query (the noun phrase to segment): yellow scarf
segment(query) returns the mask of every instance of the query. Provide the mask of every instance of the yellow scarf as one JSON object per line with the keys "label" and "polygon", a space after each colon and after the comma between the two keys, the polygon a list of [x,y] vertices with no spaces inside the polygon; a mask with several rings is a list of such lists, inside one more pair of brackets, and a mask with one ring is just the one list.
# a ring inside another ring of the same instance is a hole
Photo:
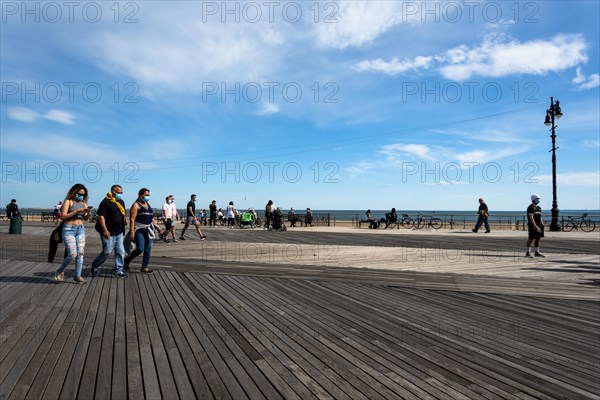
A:
{"label": "yellow scarf", "polygon": [[117,201],[112,192],[108,192],[106,198],[107,199],[112,203],[115,203],[119,209],[123,216],[125,216],[125,210],[123,206]]}

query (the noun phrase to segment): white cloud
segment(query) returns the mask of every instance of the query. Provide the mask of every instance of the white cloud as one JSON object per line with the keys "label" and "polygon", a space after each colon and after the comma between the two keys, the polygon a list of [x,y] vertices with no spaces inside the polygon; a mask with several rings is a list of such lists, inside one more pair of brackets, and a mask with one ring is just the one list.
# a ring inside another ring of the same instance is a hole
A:
{"label": "white cloud", "polygon": [[381,59],[371,60],[367,60],[360,62],[357,66],[358,71],[375,71],[382,72],[389,75],[395,75],[403,73],[410,70],[417,70],[423,68],[428,69],[433,61],[432,57],[424,57],[418,56],[411,60],[409,59],[401,61],[397,58],[394,58],[387,62]]}
{"label": "white cloud", "polygon": [[600,140],[596,139],[597,140],[584,140],[583,143],[584,146],[587,147],[595,149],[600,149]]}
{"label": "white cloud", "polygon": [[257,113],[257,115],[270,115],[278,113],[280,109],[276,104],[269,102],[262,104],[260,109]]}
{"label": "white cloud", "polygon": [[593,74],[587,77],[581,72],[581,68],[578,67],[576,71],[576,76],[572,80],[573,83],[578,84],[577,89],[581,90],[585,90],[594,88],[600,86],[600,74]]}
{"label": "white cloud", "polygon": [[9,107],[7,110],[7,116],[11,119],[23,122],[33,122],[38,119],[40,115],[35,111],[25,107]]}
{"label": "white cloud", "polygon": [[451,64],[440,68],[440,72],[447,79],[463,81],[474,76],[501,77],[513,74],[528,74],[541,75],[573,67],[588,60],[586,53],[587,45],[581,35],[558,35],[549,40],[537,40],[521,43],[517,41],[512,41],[508,43],[500,43],[488,40],[478,46],[470,48],[463,45],[450,50],[440,58]]}
{"label": "white cloud", "polygon": [[[315,32],[317,44],[322,47],[344,49],[351,46],[361,46],[370,42],[389,29],[402,22],[406,22],[406,17],[402,11],[403,2],[399,1],[339,1],[335,3],[337,10],[334,14],[337,22],[315,24]],[[324,17],[330,13],[323,11]]]}
{"label": "white cloud", "polygon": [[64,111],[53,109],[52,109],[44,115],[44,118],[63,124],[68,125],[74,124],[74,116],[70,113]]}
{"label": "white cloud", "polygon": [[[559,35],[547,40],[535,40],[527,42],[520,42],[516,40],[509,40],[501,35],[496,37],[487,37],[481,44],[474,46],[461,45],[450,49],[443,53],[433,56],[422,56],[409,60],[400,61],[395,58],[388,62],[379,59],[362,61],[357,64],[357,68],[362,71],[373,70],[389,74],[396,74],[405,72],[409,70],[430,69],[437,65],[437,71],[445,78],[451,80],[464,81],[474,76],[491,77],[501,77],[514,74],[525,74],[542,75],[567,69],[589,61],[586,53],[587,45],[582,35]],[[593,86],[598,79],[592,76],[590,81],[584,85]]]}
{"label": "white cloud", "polygon": [[399,143],[397,144],[391,144],[382,146],[378,153],[388,156],[389,159],[399,159],[403,161],[407,159],[411,160],[415,158],[419,159],[434,160],[436,157],[432,153],[432,149],[426,145],[418,144],[403,144]]}
{"label": "white cloud", "polygon": [[[564,185],[578,186],[582,186],[600,188],[600,172],[595,171],[593,172],[585,172],[567,173],[557,174],[557,184]],[[545,184],[550,184],[552,181],[552,175],[540,175],[535,177],[540,183]]]}
{"label": "white cloud", "polygon": [[46,119],[63,124],[68,125],[74,124],[74,116],[70,113],[61,110],[53,109],[44,114],[39,113],[26,107],[9,107],[7,111],[8,118],[19,121],[31,123],[34,122],[40,118]]}

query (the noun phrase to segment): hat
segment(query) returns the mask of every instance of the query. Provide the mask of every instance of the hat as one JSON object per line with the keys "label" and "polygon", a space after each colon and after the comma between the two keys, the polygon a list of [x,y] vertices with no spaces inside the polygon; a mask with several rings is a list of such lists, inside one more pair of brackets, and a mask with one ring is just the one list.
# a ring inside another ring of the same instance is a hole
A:
{"label": "hat", "polygon": [[537,194],[532,194],[531,197],[531,201],[533,201],[537,199],[540,199],[540,196]]}

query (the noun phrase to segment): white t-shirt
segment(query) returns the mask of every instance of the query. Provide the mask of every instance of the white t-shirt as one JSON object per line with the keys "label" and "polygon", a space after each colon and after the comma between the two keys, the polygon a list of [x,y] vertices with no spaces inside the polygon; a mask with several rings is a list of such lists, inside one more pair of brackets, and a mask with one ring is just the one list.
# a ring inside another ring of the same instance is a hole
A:
{"label": "white t-shirt", "polygon": [[175,219],[177,214],[177,211],[175,203],[164,203],[163,207],[164,217],[168,219]]}
{"label": "white t-shirt", "polygon": [[235,218],[235,215],[233,210],[234,208],[234,206],[230,205],[228,205],[227,210],[227,217],[230,218]]}

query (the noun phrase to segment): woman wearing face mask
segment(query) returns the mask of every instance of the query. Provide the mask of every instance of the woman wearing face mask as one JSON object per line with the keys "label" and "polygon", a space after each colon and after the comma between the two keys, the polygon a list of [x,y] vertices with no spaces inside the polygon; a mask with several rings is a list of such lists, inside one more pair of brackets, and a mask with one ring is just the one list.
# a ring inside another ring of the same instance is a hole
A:
{"label": "woman wearing face mask", "polygon": [[151,273],[154,271],[148,267],[154,235],[152,224],[153,222],[153,211],[149,203],[150,197],[150,191],[143,187],[138,193],[138,198],[135,203],[131,206],[130,213],[130,238],[132,242],[135,240],[136,248],[125,261],[124,269],[128,271],[130,262],[139,255],[143,253],[142,265],[140,271],[143,273]]}
{"label": "woman wearing face mask", "polygon": [[74,258],[75,260],[75,269],[74,282],[79,283],[85,283],[85,280],[81,277],[83,266],[83,260],[85,245],[85,235],[84,222],[89,219],[91,209],[87,207],[88,192],[87,188],[81,184],[75,184],[69,191],[62,205],[61,213],[61,217],[64,222],[63,230],[62,234],[67,253],[60,267],[55,274],[55,281],[64,281],[64,271]]}

